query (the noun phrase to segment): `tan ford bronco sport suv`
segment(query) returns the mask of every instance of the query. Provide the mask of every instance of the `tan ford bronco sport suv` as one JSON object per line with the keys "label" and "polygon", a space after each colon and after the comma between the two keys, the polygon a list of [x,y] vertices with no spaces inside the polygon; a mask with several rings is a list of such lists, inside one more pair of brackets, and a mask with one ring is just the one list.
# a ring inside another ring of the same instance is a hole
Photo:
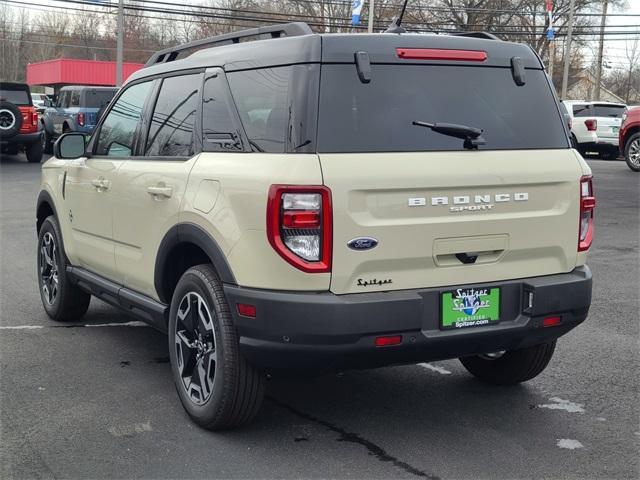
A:
{"label": "tan ford bronco sport suv", "polygon": [[[514,384],[532,379],[548,365],[557,339],[585,320],[591,301],[591,273],[585,263],[593,235],[594,198],[589,167],[572,147],[553,89],[539,59],[528,46],[464,35],[358,34],[313,34],[305,24],[288,24],[233,33],[158,52],[117,94],[87,145],[78,133],[65,134],[55,143],[54,156],[44,164],[37,210],[39,288],[46,313],[56,321],[74,321],[84,316],[93,295],[167,332],[171,369],[182,404],[196,423],[210,429],[231,428],[251,420],[259,410],[268,373],[315,373],[456,358],[477,378],[495,384]],[[180,60],[181,51],[200,49]]]}

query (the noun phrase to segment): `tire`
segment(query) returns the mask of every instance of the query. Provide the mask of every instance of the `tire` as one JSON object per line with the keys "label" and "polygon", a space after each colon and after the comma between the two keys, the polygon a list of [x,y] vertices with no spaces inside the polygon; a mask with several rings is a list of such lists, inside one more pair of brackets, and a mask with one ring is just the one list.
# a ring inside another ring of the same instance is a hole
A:
{"label": "tire", "polygon": [[40,163],[42,159],[43,153],[43,145],[41,140],[25,145],[25,151],[27,159],[29,163]]}
{"label": "tire", "polygon": [[599,153],[599,157],[604,160],[615,160],[617,157],[617,152],[612,149],[606,149],[608,150],[603,150]]}
{"label": "tire", "polygon": [[45,126],[43,124],[43,134],[42,138],[43,150],[45,154],[52,154],[53,152],[53,142],[51,137],[47,131]]}
{"label": "tire", "polygon": [[49,216],[44,221],[40,229],[38,237],[37,274],[40,294],[44,309],[49,317],[55,321],[71,322],[80,320],[89,308],[91,296],[71,283],[66,273],[66,268],[68,264],[61,239],[60,229],[54,216]]}
{"label": "tire", "polygon": [[572,132],[570,136],[571,146],[573,148],[579,150],[578,145],[577,139],[573,133]]}
{"label": "tire", "polygon": [[627,141],[625,145],[624,156],[626,162],[628,166],[631,170],[636,172],[640,172],[640,132],[639,132],[632,135]]}
{"label": "tire", "polygon": [[23,123],[23,119],[22,114],[17,106],[10,102],[4,101],[0,101],[0,139],[8,139],[14,137],[19,131]]}
{"label": "tire", "polygon": [[500,356],[493,358],[489,355],[483,355],[460,358],[461,363],[470,373],[483,382],[498,385],[513,385],[527,381],[537,376],[545,369],[552,357],[555,349],[556,341],[548,343],[506,352]]}
{"label": "tire", "polygon": [[[172,373],[177,391],[184,408],[195,423],[209,430],[231,429],[250,422],[258,412],[264,396],[266,376],[248,363],[240,353],[238,337],[219,278],[210,265],[199,265],[189,269],[182,275],[174,292],[171,304],[169,326],[169,348]],[[194,372],[201,372],[197,379],[193,376]]]}

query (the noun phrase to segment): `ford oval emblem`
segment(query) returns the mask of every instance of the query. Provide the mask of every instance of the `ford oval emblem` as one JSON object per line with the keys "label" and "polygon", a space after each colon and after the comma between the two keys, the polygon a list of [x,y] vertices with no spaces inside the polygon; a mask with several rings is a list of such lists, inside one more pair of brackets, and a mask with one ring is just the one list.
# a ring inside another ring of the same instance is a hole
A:
{"label": "ford oval emblem", "polygon": [[367,237],[359,237],[351,240],[347,243],[348,247],[354,250],[368,250],[373,248],[377,246],[378,242],[375,238]]}

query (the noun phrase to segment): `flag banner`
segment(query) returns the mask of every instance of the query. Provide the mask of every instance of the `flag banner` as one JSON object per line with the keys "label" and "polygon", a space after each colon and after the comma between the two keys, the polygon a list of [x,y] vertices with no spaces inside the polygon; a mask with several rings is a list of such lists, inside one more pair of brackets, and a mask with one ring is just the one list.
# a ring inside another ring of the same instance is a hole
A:
{"label": "flag banner", "polygon": [[351,24],[354,25],[359,25],[360,23],[360,16],[363,4],[363,0],[353,0],[352,7],[353,7],[352,12],[352,20]]}

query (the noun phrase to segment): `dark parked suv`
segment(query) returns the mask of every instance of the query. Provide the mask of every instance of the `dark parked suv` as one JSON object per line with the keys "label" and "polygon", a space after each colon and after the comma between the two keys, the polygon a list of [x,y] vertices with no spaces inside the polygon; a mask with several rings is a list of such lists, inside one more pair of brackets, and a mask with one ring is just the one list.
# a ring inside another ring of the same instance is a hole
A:
{"label": "dark parked suv", "polygon": [[0,149],[2,153],[14,155],[23,149],[29,162],[40,162],[42,157],[42,143],[38,123],[38,115],[33,105],[29,86],[21,83],[0,82]]}

